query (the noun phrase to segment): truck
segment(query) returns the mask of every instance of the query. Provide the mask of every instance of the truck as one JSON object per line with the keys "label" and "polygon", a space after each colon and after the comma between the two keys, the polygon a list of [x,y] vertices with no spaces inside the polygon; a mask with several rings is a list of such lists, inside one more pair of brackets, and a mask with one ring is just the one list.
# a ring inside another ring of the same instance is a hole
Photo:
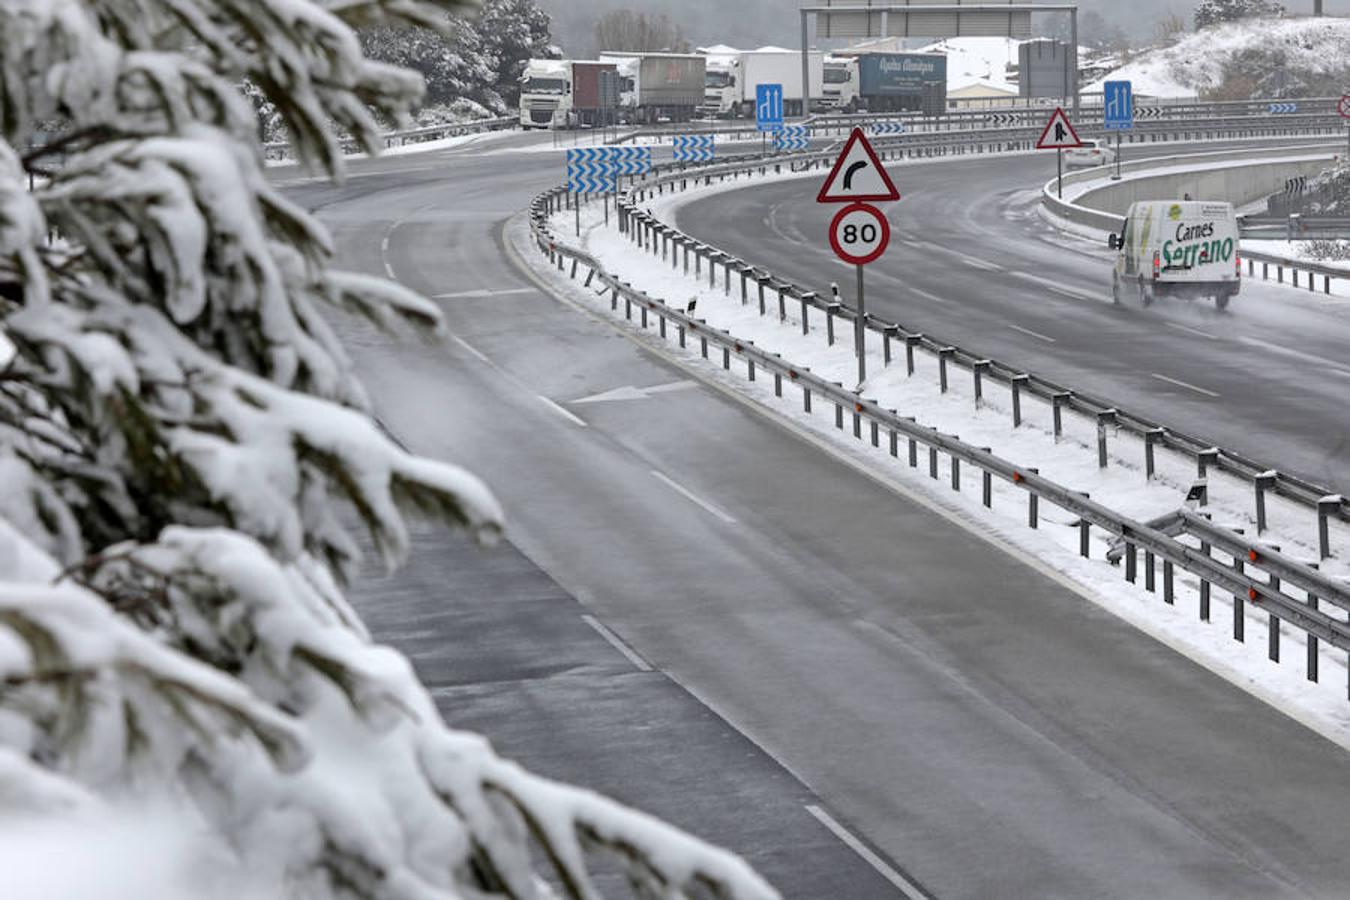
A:
{"label": "truck", "polygon": [[855,112],[859,105],[859,79],[857,59],[846,57],[826,56],[823,62],[823,87],[820,94],[822,107],[833,110]]}
{"label": "truck", "polygon": [[861,105],[869,112],[891,112],[918,111],[930,116],[942,115],[946,107],[946,55],[930,53],[896,53],[866,52],[857,55],[858,77],[858,93]]}
{"label": "truck", "polygon": [[622,52],[604,51],[599,54],[600,61],[616,65],[619,74],[621,118],[632,124],[654,124],[660,122],[686,122],[692,119],[697,108],[705,101],[706,59],[701,55],[658,52]]}
{"label": "truck", "polygon": [[[802,65],[800,52],[773,47],[766,47],[756,50],[744,51],[732,56],[724,74],[716,80],[721,84],[715,90],[710,84],[707,93],[707,106],[711,107],[714,93],[718,94],[716,115],[728,118],[753,118],[755,114],[756,89],[759,84],[781,84],[783,89],[784,113],[790,116],[802,116]],[[824,54],[820,52],[808,52],[808,65],[811,97],[818,101],[824,96]]]}
{"label": "truck", "polygon": [[620,80],[616,65],[612,62],[581,60],[529,60],[521,78],[520,117],[522,129],[589,127],[613,123],[618,112]]}

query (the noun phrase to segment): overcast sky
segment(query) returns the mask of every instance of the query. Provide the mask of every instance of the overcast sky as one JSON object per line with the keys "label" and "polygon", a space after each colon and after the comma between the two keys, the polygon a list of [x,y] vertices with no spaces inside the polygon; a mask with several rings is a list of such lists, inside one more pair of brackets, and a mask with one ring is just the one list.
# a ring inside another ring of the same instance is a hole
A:
{"label": "overcast sky", "polygon": [[[663,13],[679,23],[693,46],[721,43],[745,48],[774,44],[797,48],[800,44],[797,9],[803,4],[795,0],[539,0],[540,5],[553,16],[555,41],[561,44],[568,55],[575,58],[595,51],[592,27],[598,16],[610,10],[627,8],[636,12]],[[1127,4],[1112,0],[1081,0],[1080,11],[1094,10],[1133,37],[1147,37],[1158,19],[1171,11],[1181,15],[1190,23],[1196,0],[1134,0]],[[1326,0],[1325,10],[1332,15],[1350,15],[1350,0]],[[1312,0],[1285,1],[1292,13],[1310,13]]]}

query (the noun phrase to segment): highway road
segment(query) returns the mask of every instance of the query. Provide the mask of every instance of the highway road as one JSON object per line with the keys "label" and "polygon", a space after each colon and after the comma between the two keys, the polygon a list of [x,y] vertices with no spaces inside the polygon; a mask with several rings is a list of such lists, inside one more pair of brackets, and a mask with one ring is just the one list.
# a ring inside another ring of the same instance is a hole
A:
{"label": "highway road", "polygon": [[[1118,307],[1111,303],[1111,252],[1049,229],[1035,212],[1039,186],[1054,175],[1054,155],[1044,154],[893,167],[892,173],[903,197],[887,211],[894,231],[888,254],[868,268],[868,312],[1112,401],[1125,408],[1331,487],[1350,485],[1350,357],[1350,300],[1333,300],[1248,278],[1228,311],[1218,312],[1212,303],[1162,299],[1146,310],[1134,297]],[[675,222],[683,230],[781,276],[819,288],[837,280],[850,301],[853,277],[831,253],[825,237],[832,209],[814,203],[818,174],[808,179],[779,182],[702,199],[680,209]],[[1157,155],[1159,144],[1127,153]],[[1205,144],[1184,146],[1189,153],[1217,146]]]}
{"label": "highway road", "polygon": [[[421,536],[416,566],[391,581],[363,581],[357,599],[379,635],[412,652],[451,721],[502,733],[508,751],[539,770],[604,789],[741,851],[790,897],[899,897],[897,883],[916,882],[935,897],[1334,897],[1350,884],[1350,755],[1105,613],[1068,587],[840,460],[763,414],[540,291],[503,244],[503,226],[561,172],[557,155],[531,151],[539,136],[516,138],[358,164],[344,186],[299,183],[285,170],[276,176],[335,231],[342,265],[394,277],[440,302],[453,337],[442,345],[400,344],[346,319],[337,324],[386,424],[416,451],[465,463],[496,489],[509,515],[508,539],[528,560],[467,554],[454,538]],[[681,686],[740,733],[691,726],[688,709],[655,723],[630,709],[592,716],[595,691],[642,705],[652,694],[622,692],[613,680],[634,676],[598,643],[576,651],[580,616],[590,615],[633,655]],[[735,245],[737,226],[794,202],[769,192],[725,195],[717,242]],[[947,231],[924,227],[922,235],[973,257],[991,251],[956,244],[987,219],[970,197]],[[981,274],[952,267],[963,290],[1013,282],[1016,256],[997,255]],[[438,591],[456,611],[468,584],[474,597],[508,599],[476,622],[434,614]],[[645,399],[584,401],[622,387],[666,386]],[[733,794],[726,771],[735,756],[755,788]],[[890,881],[844,847],[855,838],[867,844]],[[955,177],[941,164],[926,168],[925,180]],[[829,831],[809,805],[846,830]],[[1074,318],[1067,310],[1027,328]],[[496,643],[515,665],[483,651]],[[661,737],[644,745],[635,735],[647,729]]]}

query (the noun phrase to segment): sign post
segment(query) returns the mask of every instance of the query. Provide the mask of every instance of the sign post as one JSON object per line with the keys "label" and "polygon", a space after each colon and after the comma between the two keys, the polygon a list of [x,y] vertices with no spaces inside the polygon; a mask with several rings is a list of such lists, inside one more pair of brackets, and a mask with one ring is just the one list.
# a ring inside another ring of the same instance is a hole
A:
{"label": "sign post", "polygon": [[[1338,113],[1343,119],[1350,120],[1350,94],[1342,96],[1338,104]],[[1350,121],[1347,121],[1347,153],[1350,154]]]}
{"label": "sign post", "polygon": [[784,112],[783,89],[781,84],[760,83],[756,85],[756,127],[762,137],[762,155],[767,155],[767,133],[781,131],[784,125]]}
{"label": "sign post", "polygon": [[1116,172],[1112,180],[1121,180],[1121,131],[1133,129],[1133,110],[1132,83],[1128,81],[1108,81],[1103,84],[1104,94],[1104,127],[1109,130],[1114,130],[1116,134]]}
{"label": "sign post", "polygon": [[1062,199],[1063,164],[1062,150],[1081,147],[1082,143],[1072,126],[1062,108],[1056,108],[1036,144],[1036,149],[1057,149],[1058,181],[1057,189],[1058,197]]}
{"label": "sign post", "polygon": [[858,390],[866,380],[865,334],[867,317],[865,303],[864,266],[880,258],[888,246],[891,231],[886,216],[868,201],[890,202],[900,199],[900,194],[861,129],[855,127],[816,198],[818,203],[847,203],[834,217],[830,226],[829,237],[832,249],[842,261],[854,265],[856,273],[855,351],[858,363]]}

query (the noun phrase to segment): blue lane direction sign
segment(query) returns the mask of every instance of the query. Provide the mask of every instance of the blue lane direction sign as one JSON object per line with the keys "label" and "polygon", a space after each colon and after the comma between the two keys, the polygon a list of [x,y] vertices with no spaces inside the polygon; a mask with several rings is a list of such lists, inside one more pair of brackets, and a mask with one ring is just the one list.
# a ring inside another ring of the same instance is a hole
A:
{"label": "blue lane direction sign", "polygon": [[783,88],[781,84],[756,84],[756,128],[762,132],[775,132],[783,128],[784,118]]}
{"label": "blue lane direction sign", "polygon": [[1128,130],[1133,128],[1134,121],[1132,83],[1126,80],[1120,81],[1108,81],[1103,84],[1104,98],[1104,128],[1111,130]]}
{"label": "blue lane direction sign", "polygon": [[715,158],[715,144],[713,135],[682,135],[673,137],[674,160],[684,162],[701,162],[710,161]]}
{"label": "blue lane direction sign", "polygon": [[808,127],[802,125],[782,126],[779,131],[773,133],[773,146],[776,151],[798,151],[808,149],[809,141]]}

